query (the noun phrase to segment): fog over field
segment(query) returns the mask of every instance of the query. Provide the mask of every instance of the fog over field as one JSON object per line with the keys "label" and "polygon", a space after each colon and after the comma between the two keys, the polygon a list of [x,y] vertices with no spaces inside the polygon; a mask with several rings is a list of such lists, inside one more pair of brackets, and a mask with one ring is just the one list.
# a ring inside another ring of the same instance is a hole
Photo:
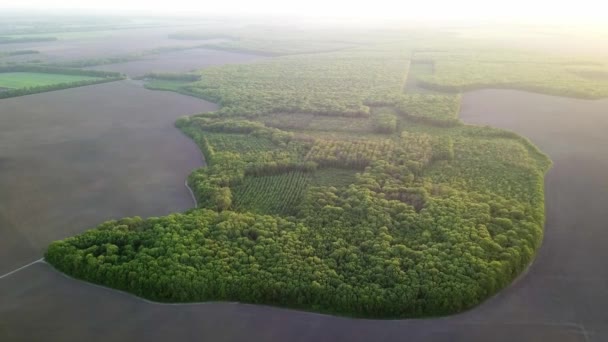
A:
{"label": "fog over field", "polygon": [[25,0],[0,6],[0,341],[203,341],[608,341],[608,272],[606,268],[608,173],[608,33],[604,5],[596,1],[460,1],[398,2],[383,0],[372,3],[315,0],[298,4],[275,0],[204,2]]}

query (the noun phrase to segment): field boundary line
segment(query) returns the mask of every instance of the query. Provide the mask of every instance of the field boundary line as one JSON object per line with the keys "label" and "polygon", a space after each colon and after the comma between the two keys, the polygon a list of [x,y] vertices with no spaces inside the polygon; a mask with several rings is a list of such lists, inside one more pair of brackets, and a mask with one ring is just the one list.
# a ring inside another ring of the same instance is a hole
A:
{"label": "field boundary line", "polygon": [[111,292],[131,298],[144,303],[152,305],[169,306],[193,306],[211,304],[231,304],[233,305],[242,303],[231,301],[217,301],[195,302],[159,302],[151,300],[145,298],[124,290],[114,288],[104,285],[98,284],[85,280],[76,278],[69,275],[57,269],[52,265],[43,260],[40,262],[47,264],[52,271],[65,278],[85,285]]}
{"label": "field boundary line", "polygon": [[194,207],[195,209],[198,208],[198,204],[197,200],[193,191],[188,184],[188,179],[186,179],[184,183],[189,192],[194,203]]}
{"label": "field boundary line", "polygon": [[40,259],[34,261],[18,268],[14,270],[4,274],[0,276],[0,279],[7,277],[11,275],[29,267],[37,263],[44,262],[44,258],[40,258]]}

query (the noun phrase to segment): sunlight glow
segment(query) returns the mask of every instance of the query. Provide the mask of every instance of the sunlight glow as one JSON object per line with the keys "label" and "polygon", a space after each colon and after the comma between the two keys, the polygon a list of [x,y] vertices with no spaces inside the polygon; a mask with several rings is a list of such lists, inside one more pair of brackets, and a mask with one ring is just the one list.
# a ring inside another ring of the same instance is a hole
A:
{"label": "sunlight glow", "polygon": [[238,15],[293,15],[317,18],[335,17],[340,18],[358,18],[374,20],[385,19],[389,20],[404,19],[417,21],[430,20],[449,20],[456,21],[479,20],[536,20],[546,22],[587,22],[604,23],[608,14],[608,6],[605,1],[593,0],[566,1],[560,0],[512,0],[508,1],[478,0],[417,0],[413,1],[385,0],[314,0],[300,1],[276,0],[232,0],[212,1],[190,0],[157,1],[149,0],[100,0],[96,1],[78,0],[22,0],[9,4],[0,4],[0,8],[43,9],[58,9],[120,11],[137,11],[160,14],[201,15],[233,14]]}

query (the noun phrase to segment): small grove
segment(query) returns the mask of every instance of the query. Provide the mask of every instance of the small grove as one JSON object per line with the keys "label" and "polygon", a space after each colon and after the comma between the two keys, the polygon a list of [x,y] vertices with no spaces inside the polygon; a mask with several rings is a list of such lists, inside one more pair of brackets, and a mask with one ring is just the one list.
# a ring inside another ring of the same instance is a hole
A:
{"label": "small grove", "polygon": [[[201,80],[187,84],[188,91],[223,104],[219,111],[180,118],[175,125],[199,144],[208,166],[194,171],[187,180],[198,200],[199,208],[158,218],[111,220],[83,234],[50,244],[45,259],[60,270],[78,278],[130,292],[160,302],[183,302],[225,300],[275,305],[360,317],[413,317],[449,314],[473,307],[511,282],[531,261],[542,239],[544,219],[543,177],[551,162],[530,142],[512,133],[485,127],[465,126],[458,121],[459,97],[454,95],[402,94],[409,62],[398,50],[369,50],[284,57],[253,64],[212,68],[201,71]],[[341,130],[311,129],[311,122],[328,118],[344,122]],[[305,116],[309,123],[279,129],[266,123],[279,117],[298,122]]]}

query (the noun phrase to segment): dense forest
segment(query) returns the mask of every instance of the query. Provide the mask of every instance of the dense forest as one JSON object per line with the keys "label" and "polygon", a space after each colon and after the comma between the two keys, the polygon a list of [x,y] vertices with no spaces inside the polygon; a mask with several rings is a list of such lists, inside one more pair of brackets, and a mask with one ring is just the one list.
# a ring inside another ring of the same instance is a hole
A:
{"label": "dense forest", "polygon": [[585,98],[600,98],[608,96],[608,78],[602,79],[594,78],[579,70],[592,70],[591,75],[595,75],[603,69],[596,61],[566,59],[562,58],[492,51],[487,52],[471,51],[453,51],[451,52],[418,52],[414,54],[414,60],[431,61],[434,65],[434,74],[421,77],[420,82],[426,87],[437,90],[457,92],[474,89],[485,88],[508,88],[525,90],[555,95]]}
{"label": "dense forest", "polygon": [[221,110],[180,118],[175,125],[196,142],[204,155],[208,166],[194,171],[187,180],[198,200],[198,208],[164,217],[144,219],[135,217],[109,221],[82,234],[51,244],[45,259],[60,270],[78,278],[130,292],[160,302],[224,300],[269,304],[360,317],[413,317],[448,314],[470,308],[509,284],[531,261],[542,239],[544,219],[543,177],[551,161],[527,140],[504,130],[463,125],[458,119],[460,96],[452,94],[411,94],[403,92],[411,56],[405,49],[381,47],[273,58],[256,63],[208,68],[199,72],[200,80],[167,75],[168,86],[220,103]]}

